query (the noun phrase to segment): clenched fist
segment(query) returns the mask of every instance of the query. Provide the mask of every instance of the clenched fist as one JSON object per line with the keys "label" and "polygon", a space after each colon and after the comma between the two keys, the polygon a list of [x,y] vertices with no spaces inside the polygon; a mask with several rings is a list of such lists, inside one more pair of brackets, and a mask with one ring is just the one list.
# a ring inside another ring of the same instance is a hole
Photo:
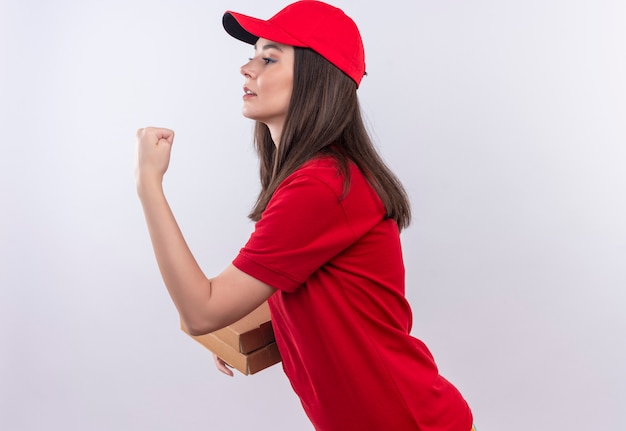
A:
{"label": "clenched fist", "polygon": [[138,189],[144,186],[155,185],[160,185],[169,164],[171,149],[174,138],[174,131],[163,128],[148,127],[139,129],[136,134],[135,178]]}

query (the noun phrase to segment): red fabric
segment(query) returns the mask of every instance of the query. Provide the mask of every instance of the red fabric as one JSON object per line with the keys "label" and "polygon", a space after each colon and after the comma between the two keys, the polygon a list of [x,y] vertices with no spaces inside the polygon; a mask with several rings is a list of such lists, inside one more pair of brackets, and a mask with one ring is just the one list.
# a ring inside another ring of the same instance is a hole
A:
{"label": "red fabric", "polygon": [[351,166],[351,187],[342,200],[343,180],[333,159],[321,158],[309,162],[285,180],[278,188],[248,242],[233,262],[240,270],[278,289],[269,301],[274,328],[285,371],[307,414],[318,431],[372,430],[466,431],[471,429],[472,417],[469,407],[455,387],[439,375],[431,353],[421,341],[409,335],[412,320],[410,307],[404,296],[404,269],[398,227],[393,220],[384,218],[384,209],[380,200],[356,167]]}
{"label": "red fabric", "polygon": [[244,42],[254,45],[260,37],[288,45],[311,48],[354,80],[358,87],[365,73],[365,55],[361,35],[354,21],[338,8],[320,1],[297,1],[287,6],[267,21],[231,11],[226,11],[223,17],[223,26],[230,35]]}

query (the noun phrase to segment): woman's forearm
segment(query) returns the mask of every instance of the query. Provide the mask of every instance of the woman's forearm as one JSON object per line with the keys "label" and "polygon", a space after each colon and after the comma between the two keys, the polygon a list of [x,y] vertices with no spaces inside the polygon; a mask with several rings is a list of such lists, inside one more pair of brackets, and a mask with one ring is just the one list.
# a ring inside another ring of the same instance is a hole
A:
{"label": "woman's forearm", "polygon": [[211,282],[204,274],[191,252],[181,232],[165,196],[161,184],[153,182],[151,183],[138,185],[138,192],[142,205],[152,244],[161,275],[172,299],[184,323],[189,326],[201,325],[207,318],[208,303],[211,295]]}

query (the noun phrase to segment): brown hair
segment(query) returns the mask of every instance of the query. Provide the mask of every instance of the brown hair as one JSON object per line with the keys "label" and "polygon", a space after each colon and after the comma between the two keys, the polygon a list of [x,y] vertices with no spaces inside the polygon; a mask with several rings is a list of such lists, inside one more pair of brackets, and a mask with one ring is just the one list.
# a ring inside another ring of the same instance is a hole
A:
{"label": "brown hair", "polygon": [[355,82],[337,68],[311,49],[295,47],[293,90],[286,119],[278,147],[273,143],[268,127],[258,121],[255,128],[255,144],[260,160],[261,191],[256,203],[249,216],[253,221],[258,221],[279,184],[305,162],[320,155],[329,154],[336,158],[344,178],[344,195],[348,192],[350,184],[348,162],[353,161],[364,174],[383,202],[388,217],[393,218],[401,229],[409,226],[411,215],[408,197],[401,183],[385,164],[375,149],[362,120]]}

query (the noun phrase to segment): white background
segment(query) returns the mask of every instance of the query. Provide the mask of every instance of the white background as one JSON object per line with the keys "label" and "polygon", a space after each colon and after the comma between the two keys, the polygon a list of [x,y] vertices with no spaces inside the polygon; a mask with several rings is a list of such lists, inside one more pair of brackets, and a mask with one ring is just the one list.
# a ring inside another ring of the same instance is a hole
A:
{"label": "white background", "polygon": [[[240,116],[243,80],[237,71],[252,49],[228,36],[221,27],[221,15],[227,8],[267,19],[287,3],[280,1],[30,1],[2,0],[0,8],[0,429],[10,431],[61,430],[307,430],[311,428],[279,366],[250,377],[227,378],[215,371],[209,353],[178,330],[178,318],[158,274],[133,183],[134,130],[147,125],[169,126],[178,132],[165,190],[193,252],[210,277],[230,263],[253,229],[246,217],[258,190],[257,165],[251,142],[252,123]],[[443,374],[458,386],[472,407],[479,431],[625,430],[626,379],[626,3],[620,0],[336,1],[359,24],[366,45],[368,73],[359,91],[366,118],[380,151],[405,184],[413,201],[414,223],[403,235],[408,295],[414,310],[414,334],[429,344]]]}

